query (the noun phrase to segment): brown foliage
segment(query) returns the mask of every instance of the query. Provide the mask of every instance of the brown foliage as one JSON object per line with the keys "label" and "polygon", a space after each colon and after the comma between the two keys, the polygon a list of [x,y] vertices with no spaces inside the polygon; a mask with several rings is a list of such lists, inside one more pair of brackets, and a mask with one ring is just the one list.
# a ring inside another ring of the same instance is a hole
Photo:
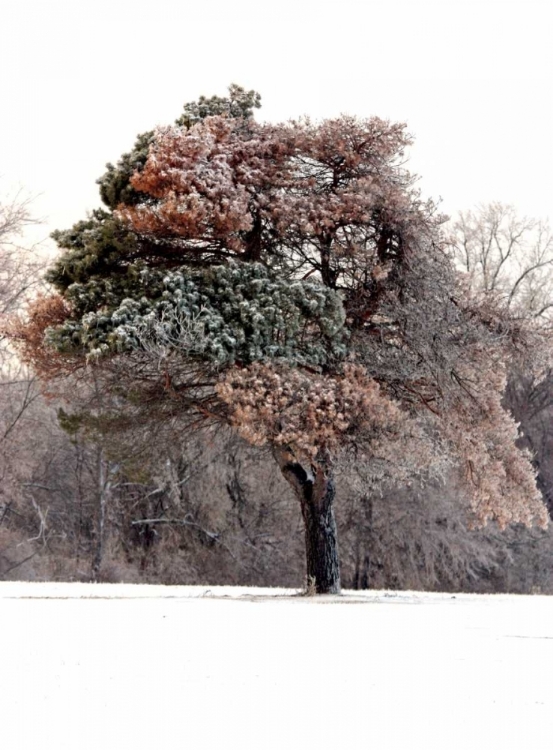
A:
{"label": "brown foliage", "polygon": [[82,366],[82,358],[62,354],[45,344],[45,333],[48,328],[63,323],[70,315],[70,307],[60,294],[55,293],[39,295],[29,303],[24,316],[20,314],[13,316],[7,326],[7,332],[14,343],[23,362],[31,367],[41,377],[48,379],[58,376],[67,374]]}
{"label": "brown foliage", "polygon": [[352,288],[364,283],[369,266],[386,263],[398,234],[405,250],[441,222],[432,205],[422,203],[413,189],[413,178],[401,166],[404,148],[412,142],[403,125],[374,118],[363,120],[344,116],[315,124],[308,119],[276,125],[210,117],[189,129],[172,127],[158,129],[146,166],[132,178],[132,187],[156,199],[136,206],[119,206],[119,214],[139,233],[171,244],[174,253],[186,256],[188,263],[219,261],[234,255],[250,261],[276,255],[288,268],[302,269],[302,274],[318,273],[327,286]]}
{"label": "brown foliage", "polygon": [[255,364],[247,368],[230,370],[217,387],[217,393],[230,408],[230,421],[240,435],[254,445],[272,444],[291,447],[298,457],[303,456],[308,460],[314,458],[320,451],[334,451],[348,439],[348,434],[358,436],[362,430],[375,441],[383,434],[391,435],[400,431],[402,421],[406,418],[395,404],[381,392],[379,385],[367,375],[363,368],[352,365],[345,365],[343,375],[331,377],[267,364]]}

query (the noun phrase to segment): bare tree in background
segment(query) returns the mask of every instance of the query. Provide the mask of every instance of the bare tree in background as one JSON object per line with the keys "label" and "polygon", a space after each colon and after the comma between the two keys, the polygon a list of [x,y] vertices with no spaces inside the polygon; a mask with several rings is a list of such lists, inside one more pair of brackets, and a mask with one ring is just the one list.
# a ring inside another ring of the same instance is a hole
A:
{"label": "bare tree in background", "polygon": [[[495,202],[479,206],[475,210],[462,212],[452,224],[451,249],[458,265],[466,274],[472,290],[494,294],[519,317],[535,319],[547,333],[553,324],[553,234],[547,221],[519,215],[514,207]],[[530,450],[537,475],[537,483],[552,516],[553,508],[553,371],[550,351],[545,348],[511,364],[504,402],[521,427],[520,445]],[[540,570],[539,588],[546,588],[544,570],[553,567],[553,556],[549,551],[552,545],[551,534],[521,532],[511,537],[511,549],[515,551],[520,571],[527,569],[531,558]],[[514,587],[524,587],[524,575],[520,575]],[[543,562],[549,556],[548,564]]]}
{"label": "bare tree in background", "polygon": [[15,193],[0,199],[0,316],[5,316],[18,308],[40,281],[44,265],[40,260],[37,246],[28,247],[24,243],[24,235],[26,230],[41,223],[32,214],[32,199],[20,190]]}
{"label": "bare tree in background", "polygon": [[[43,268],[36,247],[24,247],[25,230],[40,223],[32,215],[32,199],[20,189],[14,193],[4,195],[0,200],[0,532],[5,529],[10,519],[16,512],[15,501],[25,461],[19,452],[20,427],[25,414],[39,398],[39,390],[35,379],[14,355],[5,334],[4,322],[9,315],[20,308],[41,282]],[[34,522],[38,520],[37,540],[43,540],[45,520],[42,510],[33,500],[29,503]],[[10,558],[9,565],[19,565]],[[0,540],[0,557],[4,549]]]}
{"label": "bare tree in background", "polygon": [[[514,207],[495,202],[460,213],[453,224],[450,238],[451,248],[457,263],[466,274],[472,290],[494,294],[519,317],[539,319],[546,330],[553,324],[553,235],[547,221],[519,215]],[[550,353],[544,349],[542,353],[512,364],[505,399],[506,405],[521,425],[523,435],[520,443],[531,450],[538,475],[538,484],[551,513],[553,509],[553,463],[550,459],[553,442],[553,376]]]}
{"label": "bare tree in background", "polygon": [[497,202],[493,202],[468,211],[460,212],[453,224],[450,237],[451,247],[456,263],[469,277],[472,288],[497,295],[506,306],[526,317],[549,317],[553,306],[553,236],[547,221],[519,215],[514,207]]}

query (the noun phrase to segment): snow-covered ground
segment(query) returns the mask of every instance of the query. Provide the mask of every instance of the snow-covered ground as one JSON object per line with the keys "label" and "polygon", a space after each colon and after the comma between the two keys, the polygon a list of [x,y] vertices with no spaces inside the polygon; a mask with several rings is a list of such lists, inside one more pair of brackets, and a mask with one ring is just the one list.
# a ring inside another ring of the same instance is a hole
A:
{"label": "snow-covered ground", "polygon": [[109,585],[0,583],[0,746],[5,750],[125,750],[138,748],[208,750],[373,749],[541,750],[553,748],[553,598],[502,596],[487,597],[351,591],[340,597],[306,598],[287,590]]}

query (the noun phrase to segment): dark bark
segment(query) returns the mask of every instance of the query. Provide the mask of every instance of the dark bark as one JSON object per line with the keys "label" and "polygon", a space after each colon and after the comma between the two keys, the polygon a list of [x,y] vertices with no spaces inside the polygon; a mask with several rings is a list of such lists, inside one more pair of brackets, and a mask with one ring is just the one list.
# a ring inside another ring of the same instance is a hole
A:
{"label": "dark bark", "polygon": [[320,268],[321,278],[324,285],[332,289],[336,289],[336,282],[338,274],[336,269],[332,269],[331,264],[331,251],[333,238],[332,234],[328,234],[321,238],[320,239],[320,257],[321,261]]}
{"label": "dark bark", "polygon": [[105,542],[106,508],[111,487],[110,467],[108,462],[105,460],[102,449],[99,447],[97,456],[98,500],[98,523],[96,537],[96,547],[94,557],[92,564],[92,579],[97,582],[103,562]]}
{"label": "dark bark", "polygon": [[284,477],[292,487],[296,496],[299,500],[305,527],[307,574],[307,588],[313,587],[317,594],[338,594],[341,589],[337,534],[333,505],[335,494],[335,486],[333,474],[327,463],[322,460],[305,467],[288,451],[276,449],[276,457]]}
{"label": "dark bark", "polygon": [[252,228],[245,236],[246,249],[244,255],[244,261],[257,262],[260,260],[263,247],[262,246],[262,231],[263,225],[260,217],[257,213],[254,217]]}
{"label": "dark bark", "polygon": [[371,498],[366,496],[362,505],[364,517],[362,524],[357,523],[357,539],[353,585],[353,589],[366,589],[370,588],[371,561],[370,546],[370,532],[373,526],[373,503]]}

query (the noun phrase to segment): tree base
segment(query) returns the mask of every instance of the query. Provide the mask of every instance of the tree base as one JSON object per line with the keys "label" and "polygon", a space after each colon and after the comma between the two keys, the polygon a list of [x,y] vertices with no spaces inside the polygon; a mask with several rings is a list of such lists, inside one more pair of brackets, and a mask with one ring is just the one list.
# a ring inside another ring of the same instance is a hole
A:
{"label": "tree base", "polygon": [[333,505],[335,494],[335,486],[332,473],[322,461],[313,464],[307,469],[296,460],[291,453],[280,449],[276,455],[283,475],[291,485],[300,502],[305,528],[307,575],[307,594],[341,594],[341,586],[337,534]]}

